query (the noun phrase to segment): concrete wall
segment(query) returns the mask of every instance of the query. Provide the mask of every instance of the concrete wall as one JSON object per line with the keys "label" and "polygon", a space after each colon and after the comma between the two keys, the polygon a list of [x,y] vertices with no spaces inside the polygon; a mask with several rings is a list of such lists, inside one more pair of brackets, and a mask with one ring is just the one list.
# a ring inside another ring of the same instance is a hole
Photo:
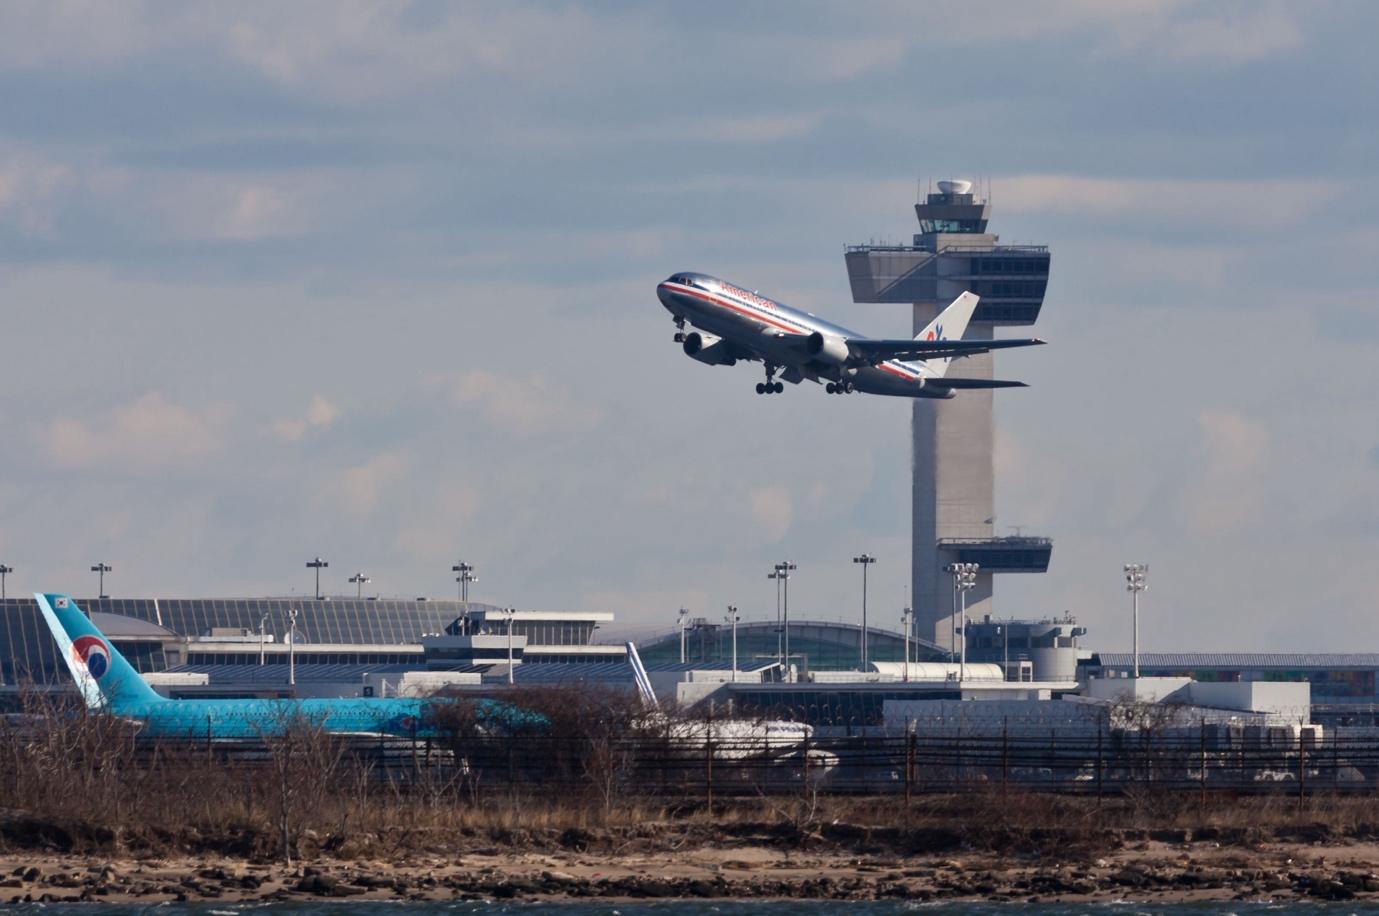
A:
{"label": "concrete wall", "polygon": [[[952,579],[942,568],[955,557],[937,547],[937,541],[944,538],[990,538],[994,531],[994,434],[993,391],[969,389],[951,400],[915,399],[912,415],[913,497],[912,516],[912,587],[915,598],[916,635],[948,647],[952,638]],[[976,586],[966,594],[969,620],[992,613],[992,575],[979,572]],[[990,353],[954,361],[947,373],[954,377],[992,379],[993,363]],[[915,303],[914,308],[914,334],[920,332],[949,302]],[[991,339],[993,329],[988,325],[972,325],[964,336],[968,339]]]}
{"label": "concrete wall", "polygon": [[1088,681],[1083,694],[1089,698],[1116,703],[1178,703],[1224,710],[1236,710],[1267,714],[1273,718],[1306,724],[1310,721],[1311,697],[1310,684],[1306,682],[1197,682],[1185,677],[1144,677],[1140,678],[1095,678]]}

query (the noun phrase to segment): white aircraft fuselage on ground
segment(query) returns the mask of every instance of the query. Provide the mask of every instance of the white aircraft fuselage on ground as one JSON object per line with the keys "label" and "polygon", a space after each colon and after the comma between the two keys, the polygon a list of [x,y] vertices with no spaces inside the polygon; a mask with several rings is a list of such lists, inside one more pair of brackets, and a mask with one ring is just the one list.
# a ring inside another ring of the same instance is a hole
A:
{"label": "white aircraft fuselage on ground", "polygon": [[[658,284],[658,297],[680,328],[676,338],[687,355],[709,365],[734,365],[739,359],[765,363],[766,381],[755,386],[759,394],[783,392],[784,386],[774,375],[794,384],[807,380],[823,383],[829,393],[861,392],[893,396],[951,398],[958,389],[1022,387],[1024,383],[1004,380],[946,378],[951,359],[1004,348],[1042,344],[1039,339],[961,340],[978,302],[978,296],[965,291],[914,339],[889,340],[869,338],[815,316],[705,274],[681,272]],[[698,330],[685,332],[686,323]]]}

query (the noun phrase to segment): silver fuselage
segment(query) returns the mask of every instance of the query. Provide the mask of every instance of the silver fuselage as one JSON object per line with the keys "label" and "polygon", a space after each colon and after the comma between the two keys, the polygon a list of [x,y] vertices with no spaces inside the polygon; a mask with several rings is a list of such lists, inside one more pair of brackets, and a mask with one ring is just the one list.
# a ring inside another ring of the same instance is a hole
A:
{"label": "silver fuselage", "polygon": [[924,387],[927,368],[923,362],[882,361],[870,366],[842,368],[802,358],[800,350],[790,338],[816,334],[847,339],[866,339],[863,335],[709,275],[681,272],[657,286],[658,297],[667,310],[705,332],[716,335],[756,359],[786,369],[785,377],[791,381],[791,369],[811,380],[849,381],[859,392],[913,397]]}

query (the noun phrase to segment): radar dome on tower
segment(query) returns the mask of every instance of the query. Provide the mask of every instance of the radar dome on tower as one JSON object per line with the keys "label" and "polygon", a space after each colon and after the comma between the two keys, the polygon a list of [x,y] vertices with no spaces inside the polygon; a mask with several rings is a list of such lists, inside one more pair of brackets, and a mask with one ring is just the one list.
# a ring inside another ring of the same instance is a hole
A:
{"label": "radar dome on tower", "polygon": [[944,194],[967,194],[971,192],[973,185],[971,181],[958,179],[947,179],[936,182],[940,192]]}

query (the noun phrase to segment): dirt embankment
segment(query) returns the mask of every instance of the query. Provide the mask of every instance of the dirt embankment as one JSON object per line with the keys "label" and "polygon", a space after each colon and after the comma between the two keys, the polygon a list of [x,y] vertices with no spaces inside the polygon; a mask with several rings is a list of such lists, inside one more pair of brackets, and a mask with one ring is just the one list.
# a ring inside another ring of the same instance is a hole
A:
{"label": "dirt embankment", "polygon": [[272,839],[253,835],[207,836],[190,831],[135,836],[77,822],[46,822],[18,814],[0,814],[0,901],[284,900],[317,897],[404,900],[601,898],[607,899],[712,898],[1083,900],[1123,899],[1148,901],[1379,898],[1379,825],[1337,816],[1307,819],[1306,812],[1273,810],[1220,809],[1217,820],[1244,818],[1255,823],[1145,828],[1074,823],[1034,826],[1008,823],[934,822],[932,809],[918,826],[836,820],[803,824],[785,819],[750,822],[727,817],[666,820],[600,827],[492,827],[451,831],[427,829],[341,837],[308,835],[301,842],[306,855],[291,865],[272,860]]}

